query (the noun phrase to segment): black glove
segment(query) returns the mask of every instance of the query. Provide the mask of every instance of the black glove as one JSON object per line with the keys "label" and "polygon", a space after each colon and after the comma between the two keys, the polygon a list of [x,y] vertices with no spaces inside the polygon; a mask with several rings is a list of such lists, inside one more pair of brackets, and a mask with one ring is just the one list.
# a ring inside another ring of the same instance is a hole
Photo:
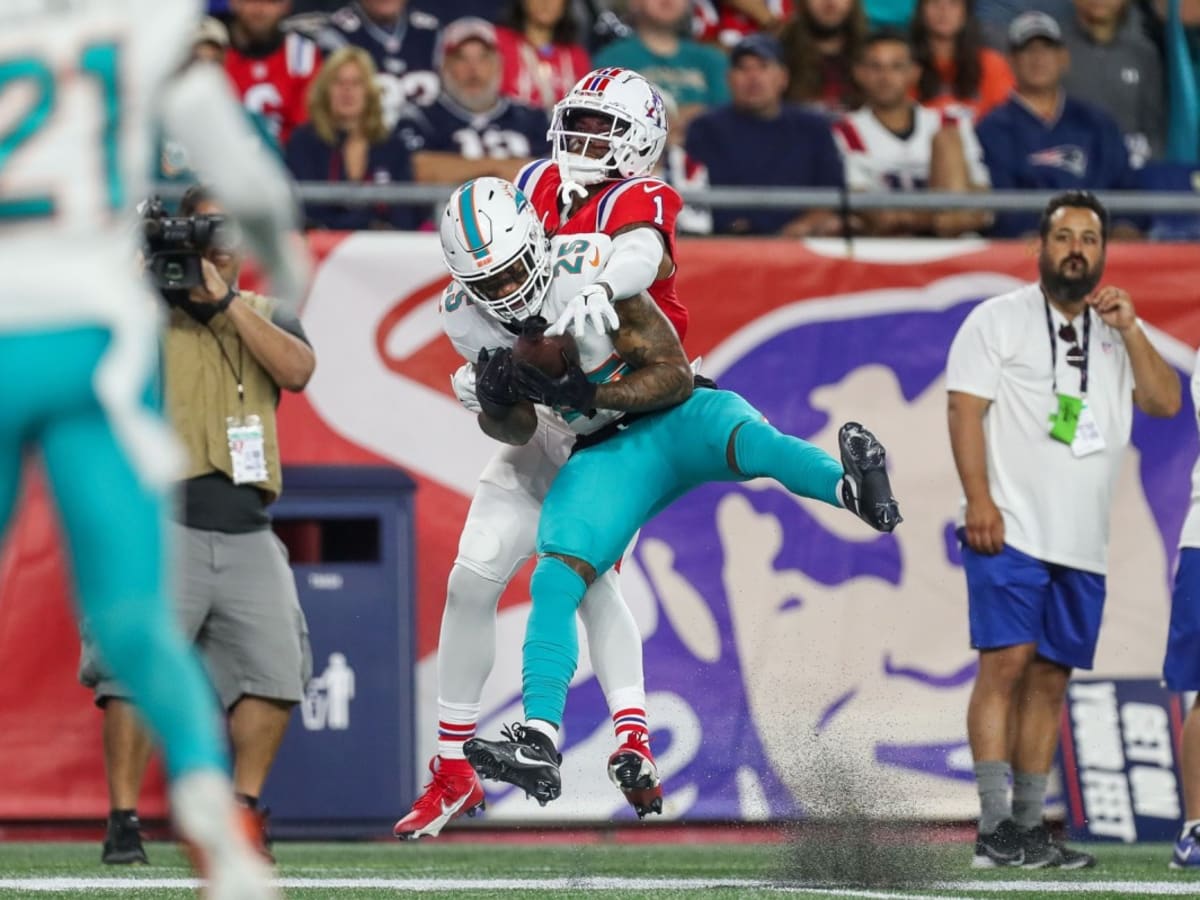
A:
{"label": "black glove", "polygon": [[841,487],[843,505],[877,531],[890,532],[902,521],[897,502],[893,496],[885,464],[886,450],[869,430],[854,422],[848,422],[839,430],[839,444],[841,459],[845,473]]}
{"label": "black glove", "polygon": [[565,374],[558,378],[552,378],[531,365],[518,361],[515,366],[517,387],[522,396],[534,402],[549,406],[573,409],[581,412],[591,419],[595,414],[594,402],[598,385],[587,379],[586,375],[579,366],[568,363]]}
{"label": "black glove", "polygon": [[515,378],[516,372],[511,348],[500,348],[491,353],[484,347],[480,352],[476,365],[476,396],[484,413],[495,419],[503,419],[522,398],[517,389]]}

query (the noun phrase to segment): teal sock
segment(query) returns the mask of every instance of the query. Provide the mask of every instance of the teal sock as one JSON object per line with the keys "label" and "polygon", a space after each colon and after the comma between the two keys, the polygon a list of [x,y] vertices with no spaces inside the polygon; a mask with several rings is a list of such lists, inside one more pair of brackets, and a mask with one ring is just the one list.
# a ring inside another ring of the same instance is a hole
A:
{"label": "teal sock", "polygon": [[543,557],[537,564],[531,580],[532,608],[528,621],[524,645],[523,668],[523,696],[526,719],[540,719],[557,726],[561,725],[568,687],[578,663],[578,644],[576,624],[576,611],[586,591],[585,581],[564,562],[554,557]]}
{"label": "teal sock", "polygon": [[739,471],[748,477],[768,476],[776,479],[793,494],[823,501],[834,506],[841,506],[839,490],[844,471],[842,465],[822,449],[802,439],[784,434],[764,420],[747,422],[739,427],[734,438],[734,454]]}

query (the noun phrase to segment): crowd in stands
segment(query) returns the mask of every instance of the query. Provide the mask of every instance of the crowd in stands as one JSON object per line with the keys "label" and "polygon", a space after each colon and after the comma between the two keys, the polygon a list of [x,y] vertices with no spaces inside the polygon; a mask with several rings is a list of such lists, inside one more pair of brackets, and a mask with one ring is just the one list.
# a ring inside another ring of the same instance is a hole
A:
{"label": "crowd in stands", "polygon": [[[660,175],[676,186],[844,187],[847,191],[985,191],[992,188],[1200,190],[1200,75],[1200,0],[1182,0],[1182,16],[1169,19],[1167,0],[356,0],[210,0],[211,13],[197,37],[197,54],[223,65],[251,117],[299,181],[450,184],[489,174],[512,179],[527,161],[547,154],[546,129],[554,105],[587,71],[600,67],[635,68],[662,91],[672,128]],[[850,218],[828,209],[688,209],[678,227],[692,233],[815,235],[1027,235],[1036,224],[1028,215],[884,210]],[[309,228],[428,228],[430,207],[383,206],[367,208],[321,203],[305,207]],[[1184,236],[1190,227],[1180,216],[1120,220],[1116,235]],[[183,168],[164,148],[164,177]]]}

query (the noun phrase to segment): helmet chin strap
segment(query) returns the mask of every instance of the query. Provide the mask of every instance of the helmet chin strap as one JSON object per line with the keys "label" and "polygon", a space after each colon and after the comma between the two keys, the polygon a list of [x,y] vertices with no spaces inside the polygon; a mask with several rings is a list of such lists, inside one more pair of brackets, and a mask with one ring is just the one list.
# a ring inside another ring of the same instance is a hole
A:
{"label": "helmet chin strap", "polygon": [[576,196],[582,199],[587,197],[587,187],[575,180],[565,180],[560,185],[559,192],[560,202],[565,205],[570,204]]}

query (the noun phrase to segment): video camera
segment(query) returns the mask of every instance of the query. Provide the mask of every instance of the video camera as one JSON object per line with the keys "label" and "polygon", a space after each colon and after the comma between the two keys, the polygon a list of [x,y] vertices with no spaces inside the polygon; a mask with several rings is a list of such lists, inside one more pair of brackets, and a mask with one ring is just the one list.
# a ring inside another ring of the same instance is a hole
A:
{"label": "video camera", "polygon": [[203,282],[200,261],[203,253],[210,248],[232,249],[235,240],[231,226],[223,215],[168,216],[159,198],[153,198],[145,206],[142,223],[147,258],[146,267],[159,290],[187,290]]}

